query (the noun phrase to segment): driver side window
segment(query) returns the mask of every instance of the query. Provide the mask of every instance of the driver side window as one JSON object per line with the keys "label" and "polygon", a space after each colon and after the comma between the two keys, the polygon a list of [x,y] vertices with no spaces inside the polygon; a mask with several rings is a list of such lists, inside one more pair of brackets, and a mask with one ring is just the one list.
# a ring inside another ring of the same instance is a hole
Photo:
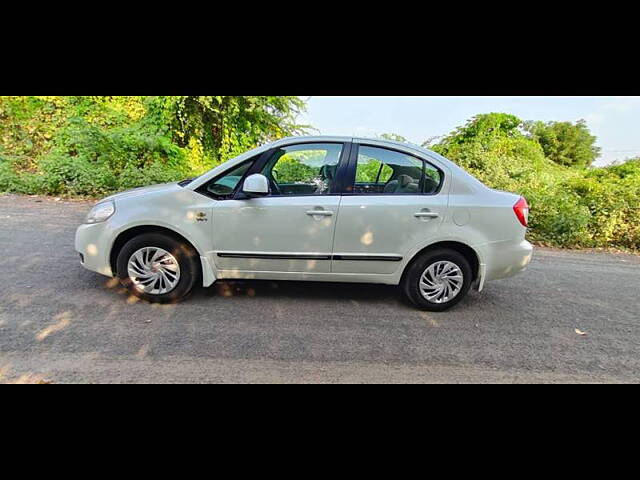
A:
{"label": "driver side window", "polygon": [[325,144],[304,144],[288,146],[277,149],[265,165],[261,173],[268,179],[272,196],[311,195],[320,195],[332,193],[343,145],[327,143]]}

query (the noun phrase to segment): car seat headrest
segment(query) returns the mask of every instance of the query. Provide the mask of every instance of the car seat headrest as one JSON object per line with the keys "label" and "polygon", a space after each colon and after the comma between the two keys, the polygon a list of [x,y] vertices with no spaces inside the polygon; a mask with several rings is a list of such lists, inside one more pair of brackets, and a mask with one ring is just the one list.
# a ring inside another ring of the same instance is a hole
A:
{"label": "car seat headrest", "polygon": [[400,174],[402,175],[399,175],[398,180],[401,187],[405,187],[411,183],[413,182],[413,178],[408,175],[404,174]]}

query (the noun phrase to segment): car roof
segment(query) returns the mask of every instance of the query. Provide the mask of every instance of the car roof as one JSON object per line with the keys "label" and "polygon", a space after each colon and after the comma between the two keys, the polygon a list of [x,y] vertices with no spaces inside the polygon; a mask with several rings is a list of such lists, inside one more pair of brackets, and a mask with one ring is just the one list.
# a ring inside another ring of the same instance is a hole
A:
{"label": "car roof", "polygon": [[285,137],[269,143],[269,146],[273,147],[274,146],[284,145],[292,143],[303,142],[316,142],[314,141],[323,142],[331,141],[336,142],[348,142],[352,141],[353,137],[341,136],[315,135],[302,135],[298,136],[293,136]]}
{"label": "car roof", "polygon": [[316,142],[314,141],[323,142],[352,142],[350,141],[365,143],[387,144],[387,145],[405,148],[410,148],[414,150],[425,152],[430,152],[430,151],[416,144],[409,142],[403,142],[381,138],[371,137],[334,136],[324,135],[303,135],[299,136],[291,136],[280,139],[268,144],[272,147],[276,146],[299,142]]}
{"label": "car roof", "polygon": [[448,165],[453,164],[449,160],[426,148],[409,142],[401,142],[382,138],[366,137],[330,136],[323,135],[307,136],[294,136],[286,137],[270,143],[264,146],[270,148],[303,142],[307,143],[318,142],[355,142],[381,146],[386,146],[410,153],[426,155]]}

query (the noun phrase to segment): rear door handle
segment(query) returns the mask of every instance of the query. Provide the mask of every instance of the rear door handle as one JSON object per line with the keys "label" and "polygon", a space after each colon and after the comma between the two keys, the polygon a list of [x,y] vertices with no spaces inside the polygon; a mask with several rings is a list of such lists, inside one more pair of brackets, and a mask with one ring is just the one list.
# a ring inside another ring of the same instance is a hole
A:
{"label": "rear door handle", "polygon": [[435,218],[439,217],[439,214],[435,212],[418,212],[414,214],[414,217],[421,218]]}
{"label": "rear door handle", "polygon": [[314,216],[318,215],[325,216],[331,216],[333,215],[333,211],[321,210],[310,210],[305,212],[308,215]]}

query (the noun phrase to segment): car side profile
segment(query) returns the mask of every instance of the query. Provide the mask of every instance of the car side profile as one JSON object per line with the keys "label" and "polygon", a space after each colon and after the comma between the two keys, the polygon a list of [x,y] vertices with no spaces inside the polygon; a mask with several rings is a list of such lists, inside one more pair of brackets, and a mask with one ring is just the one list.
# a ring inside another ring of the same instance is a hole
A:
{"label": "car side profile", "polygon": [[88,214],[84,224],[77,229],[75,246],[85,268],[109,276],[115,276],[135,295],[152,302],[176,302],[186,297],[197,283],[206,287],[221,279],[258,279],[372,283],[398,285],[408,300],[420,309],[442,311],[458,303],[472,286],[481,292],[486,281],[512,276],[526,268],[532,257],[532,245],[525,240],[529,208],[524,197],[490,189],[452,162],[430,150],[398,142],[360,138],[319,136],[286,138],[254,149],[218,166],[195,179],[131,190],[102,199]]}

